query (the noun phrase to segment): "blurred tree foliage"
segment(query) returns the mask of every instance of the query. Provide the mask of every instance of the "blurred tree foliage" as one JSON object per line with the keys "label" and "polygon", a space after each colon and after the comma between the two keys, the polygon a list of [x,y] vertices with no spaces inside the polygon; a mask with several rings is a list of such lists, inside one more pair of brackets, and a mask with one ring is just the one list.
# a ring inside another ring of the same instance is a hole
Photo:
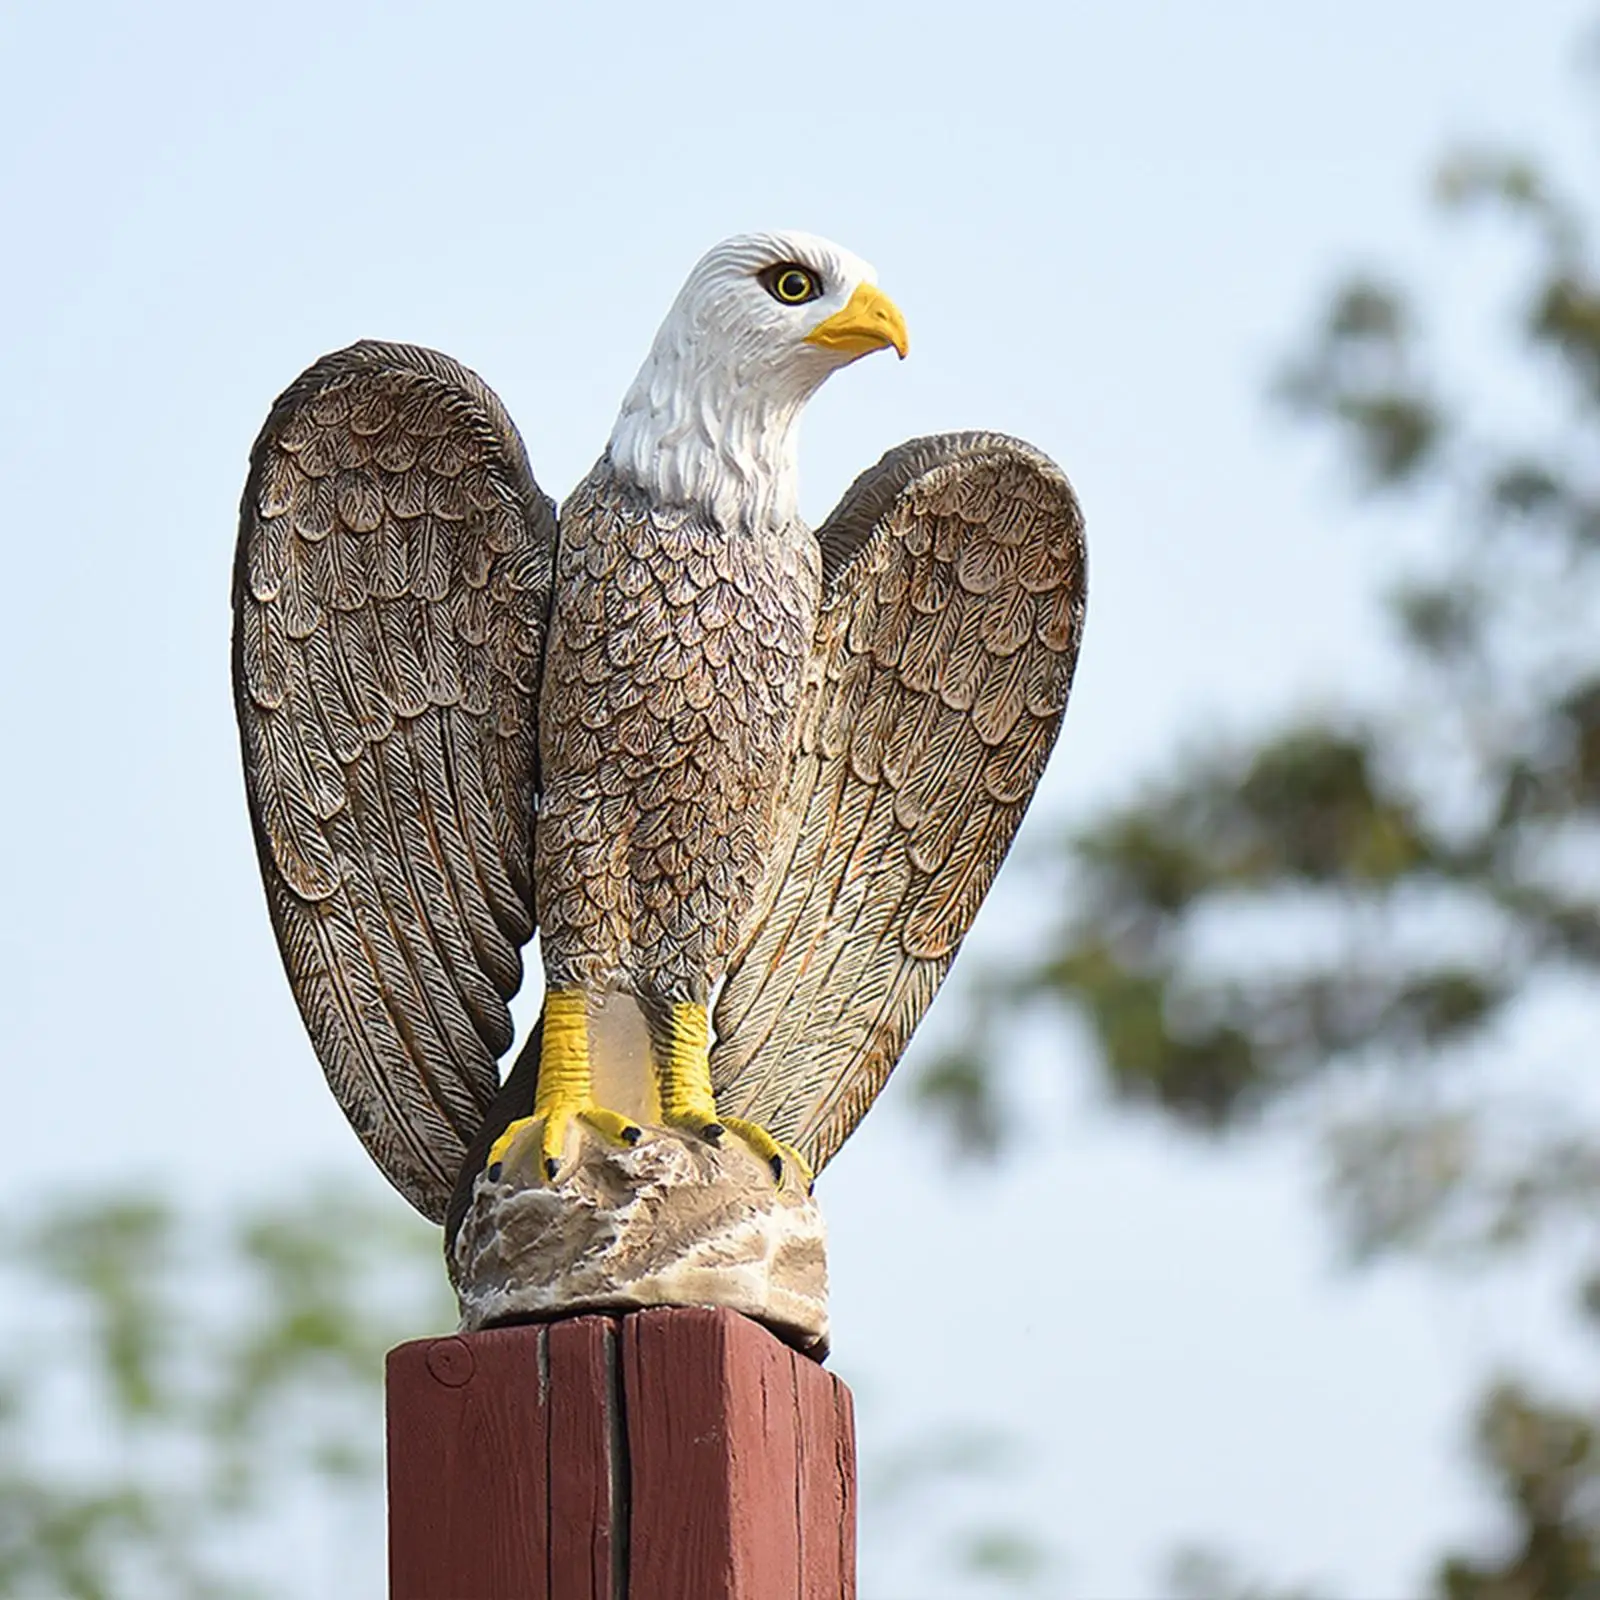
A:
{"label": "blurred tree foliage", "polygon": [[[1538,1018],[1592,1042],[1600,1016],[1600,372],[1600,278],[1586,214],[1534,161],[1472,150],[1445,162],[1434,190],[1447,228],[1490,227],[1514,268],[1513,306],[1453,321],[1451,298],[1364,273],[1338,287],[1277,387],[1278,404],[1328,438],[1361,495],[1407,531],[1406,573],[1385,602],[1401,659],[1392,694],[1279,726],[1253,741],[1190,751],[1123,803],[1049,844],[1041,867],[1056,874],[1061,912],[1032,962],[979,982],[967,1037],[923,1080],[923,1093],[974,1149],[1003,1149],[1002,1083],[980,1041],[1017,1008],[1086,1025],[1113,1096],[1199,1130],[1229,1130],[1291,1103],[1309,1107],[1326,1130],[1337,1214],[1358,1256],[1405,1250],[1464,1265],[1556,1240],[1600,1263],[1600,1145],[1587,1088],[1593,1043],[1541,1100],[1523,1074]],[[1505,1383],[1482,1402],[1476,1451],[1508,1514],[1501,1548],[1440,1563],[1435,1589],[1450,1600],[1568,1600],[1600,1594],[1600,1468],[1591,1406],[1570,1409]],[[1209,1593],[1253,1593],[1204,1564],[1185,1579]],[[1283,595],[1284,606],[1315,606],[1316,595]],[[1600,1307],[1593,1267],[1588,1309]]]}
{"label": "blurred tree foliage", "polygon": [[[140,1192],[109,1194],[49,1214],[18,1230],[0,1266],[0,1487],[0,1595],[7,1600],[234,1600],[368,1590],[382,1566],[381,1388],[385,1350],[455,1323],[436,1231],[383,1194],[369,1201],[326,1187],[236,1216],[208,1217]],[[898,1452],[866,1465],[862,1486],[875,1564],[895,1571],[920,1570],[940,1594],[1052,1594],[1052,1554],[1021,1518],[970,1503],[974,1486],[999,1493],[1019,1464],[1010,1442],[990,1429],[923,1434]],[[309,1548],[315,1528],[350,1554]]]}
{"label": "blurred tree foliage", "polygon": [[[1063,1561],[1051,1531],[1007,1505],[1008,1486],[1027,1471],[1026,1452],[1019,1440],[991,1426],[960,1425],[937,1430],[922,1429],[897,1447],[872,1449],[861,1462],[862,1584],[866,1596],[969,1595],[1055,1596],[1061,1592]],[[857,1394],[858,1410],[871,1413],[864,1396]],[[863,1436],[872,1437],[871,1423],[865,1423]]]}
{"label": "blurred tree foliage", "polygon": [[58,1211],[19,1231],[1,1263],[8,1311],[0,1378],[0,1593],[12,1600],[237,1600],[263,1593],[260,1576],[283,1576],[283,1534],[348,1503],[368,1503],[381,1462],[381,1431],[375,1426],[385,1350],[400,1339],[448,1324],[453,1312],[438,1261],[437,1233],[399,1207],[364,1205],[339,1192],[320,1191],[227,1221],[182,1214],[147,1195],[111,1195]]}

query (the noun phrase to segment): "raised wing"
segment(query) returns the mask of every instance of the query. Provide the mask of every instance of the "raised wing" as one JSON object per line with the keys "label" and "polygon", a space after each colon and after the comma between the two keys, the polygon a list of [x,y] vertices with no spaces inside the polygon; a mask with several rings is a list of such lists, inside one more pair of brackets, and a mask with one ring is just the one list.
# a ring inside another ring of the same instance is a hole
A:
{"label": "raised wing", "polygon": [[507,1002],[521,984],[521,947],[534,931],[531,856],[536,750],[536,692],[556,538],[555,510],[533,481],[521,440],[498,400],[473,373],[431,350],[367,342],[322,358],[277,400],[251,455],[234,576],[234,685],[250,808],[268,901],[291,986],[333,1091],[369,1151],[398,1189],[431,1220],[442,1218],[462,1156],[498,1087],[497,1060],[513,1036]]}
{"label": "raised wing", "polygon": [[714,1081],[723,1113],[756,1120],[800,1149],[817,1171],[833,1155],[883,1085],[942,980],[1014,836],[1054,743],[1068,695],[1084,618],[1086,572],[1081,513],[1060,469],[1031,446],[1002,436],[974,432],[913,441],[893,451],[855,483],[818,535],[824,558],[825,591],[812,676],[801,711],[798,758],[780,846],[715,1011]]}

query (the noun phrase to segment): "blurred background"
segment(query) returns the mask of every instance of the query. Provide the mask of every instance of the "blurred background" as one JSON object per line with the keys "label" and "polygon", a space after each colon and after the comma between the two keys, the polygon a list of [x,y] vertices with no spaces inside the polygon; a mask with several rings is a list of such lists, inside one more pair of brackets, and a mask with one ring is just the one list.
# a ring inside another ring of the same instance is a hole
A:
{"label": "blurred background", "polygon": [[318,353],[367,335],[433,344],[481,371],[520,423],[542,486],[559,498],[586,469],[681,277],[710,242],[742,228],[795,225],[871,258],[911,324],[913,359],[862,363],[830,385],[807,416],[805,508],[819,522],[854,474],[908,435],[978,425],[1027,436],[1065,464],[1088,511],[1092,572],[1089,632],[1063,739],[1017,850],[899,1074],[818,1188],[832,1227],[836,1368],[856,1389],[863,1471],[862,1599],[1557,1600],[1600,1593],[1600,1083],[1594,1071],[1600,938],[1600,268],[1595,255],[1600,18],[1577,0],[1123,4],[558,6],[287,0],[271,7],[91,3],[0,8],[0,486],[4,496],[0,1204],[0,1593],[27,1599],[381,1594],[381,1351],[452,1322],[436,1238],[377,1177],[325,1091],[278,966],[248,837],[227,686],[228,572],[244,459],[272,397]]}

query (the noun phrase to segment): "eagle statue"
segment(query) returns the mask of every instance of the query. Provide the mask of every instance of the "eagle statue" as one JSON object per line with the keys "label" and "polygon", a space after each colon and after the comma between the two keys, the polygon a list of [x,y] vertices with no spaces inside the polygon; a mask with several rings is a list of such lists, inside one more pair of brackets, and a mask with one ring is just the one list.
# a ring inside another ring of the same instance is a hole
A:
{"label": "eagle statue", "polygon": [[[295,997],[334,1094],[379,1167],[422,1214],[455,1223],[472,1183],[495,1176],[513,1141],[534,1141],[538,1182],[558,1190],[584,1136],[620,1150],[661,1128],[713,1147],[736,1141],[760,1158],[776,1187],[809,1186],[881,1089],[948,968],[1008,848],[1058,735],[1084,621],[1085,559],[1080,511],[1063,472],[1031,445],[992,432],[951,433],[901,444],[860,477],[817,530],[797,512],[797,430],[806,402],[834,371],[877,349],[908,350],[905,322],[865,261],[814,235],[781,231],[731,237],[696,264],[664,320],[596,465],[558,510],[539,488],[508,413],[480,378],[443,354],[406,345],[364,341],[320,359],[277,399],[251,454],[234,575],[234,684],[251,816],[273,923]],[[538,928],[545,984],[543,1013],[505,1087],[499,1081],[526,944]]]}

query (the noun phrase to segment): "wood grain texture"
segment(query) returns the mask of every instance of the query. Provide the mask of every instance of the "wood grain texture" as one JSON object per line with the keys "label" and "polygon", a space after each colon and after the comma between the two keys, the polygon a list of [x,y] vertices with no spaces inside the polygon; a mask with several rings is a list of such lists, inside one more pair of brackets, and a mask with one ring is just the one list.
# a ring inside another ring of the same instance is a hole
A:
{"label": "wood grain texture", "polygon": [[674,1308],[414,1342],[392,1352],[389,1366],[390,1600],[847,1600],[855,1594],[855,1482],[850,1393],[838,1380],[758,1325],[732,1312]]}
{"label": "wood grain texture", "polygon": [[627,1456],[619,1398],[618,1337],[615,1319],[589,1316],[556,1323],[541,1331],[547,1346],[548,1455],[546,1462],[549,1536],[548,1592],[565,1600],[616,1600],[627,1558]]}
{"label": "wood grain texture", "polygon": [[542,1329],[512,1329],[456,1338],[410,1342],[390,1353],[387,1373],[390,1600],[539,1600],[549,1594],[548,1414]]}
{"label": "wood grain texture", "polygon": [[649,1397],[648,1404],[628,1406],[628,1437],[633,1468],[630,1595],[663,1600],[831,1600],[854,1595],[855,1499],[853,1438],[848,1392],[838,1380],[746,1319],[723,1310],[676,1309],[639,1313],[623,1323],[625,1392]]}

